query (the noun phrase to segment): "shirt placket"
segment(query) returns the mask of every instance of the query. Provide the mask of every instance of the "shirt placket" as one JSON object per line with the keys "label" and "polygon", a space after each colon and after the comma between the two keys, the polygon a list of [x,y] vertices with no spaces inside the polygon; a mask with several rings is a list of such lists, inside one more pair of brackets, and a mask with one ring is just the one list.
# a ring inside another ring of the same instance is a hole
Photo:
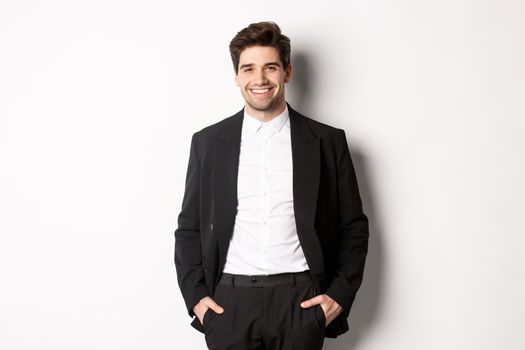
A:
{"label": "shirt placket", "polygon": [[264,269],[268,272],[270,264],[269,250],[270,236],[269,217],[271,208],[271,204],[269,200],[269,188],[271,173],[271,166],[270,162],[271,158],[271,144],[272,130],[269,125],[263,125],[261,132],[262,142],[262,164],[263,168],[261,180],[261,191],[260,195],[261,205],[261,217],[263,228],[262,253],[264,264]]}

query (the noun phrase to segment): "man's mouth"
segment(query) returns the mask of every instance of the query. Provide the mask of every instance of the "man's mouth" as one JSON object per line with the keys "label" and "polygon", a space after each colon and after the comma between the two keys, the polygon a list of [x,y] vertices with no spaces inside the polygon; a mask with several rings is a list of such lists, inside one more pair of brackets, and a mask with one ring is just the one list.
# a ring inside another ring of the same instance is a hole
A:
{"label": "man's mouth", "polygon": [[259,95],[261,96],[266,94],[272,89],[270,88],[254,88],[252,89],[248,89],[255,95]]}

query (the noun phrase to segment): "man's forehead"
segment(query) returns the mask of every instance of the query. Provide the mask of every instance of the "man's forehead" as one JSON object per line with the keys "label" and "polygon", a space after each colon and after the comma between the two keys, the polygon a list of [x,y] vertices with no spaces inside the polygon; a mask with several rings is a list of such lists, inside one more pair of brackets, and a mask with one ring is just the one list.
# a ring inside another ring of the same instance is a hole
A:
{"label": "man's forehead", "polygon": [[279,59],[279,54],[276,48],[272,47],[264,46],[253,46],[245,49],[241,52],[239,59],[240,63],[260,63],[265,61],[270,62],[274,62]]}

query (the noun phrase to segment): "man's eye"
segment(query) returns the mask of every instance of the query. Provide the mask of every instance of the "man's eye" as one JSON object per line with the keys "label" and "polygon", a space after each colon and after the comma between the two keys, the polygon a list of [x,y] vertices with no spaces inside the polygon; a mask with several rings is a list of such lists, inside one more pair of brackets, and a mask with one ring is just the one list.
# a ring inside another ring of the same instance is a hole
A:
{"label": "man's eye", "polygon": [[268,68],[267,66],[268,70],[275,70],[278,68],[274,66],[268,66]]}
{"label": "man's eye", "polygon": [[252,70],[252,68],[246,68],[242,71],[247,72],[253,71]]}

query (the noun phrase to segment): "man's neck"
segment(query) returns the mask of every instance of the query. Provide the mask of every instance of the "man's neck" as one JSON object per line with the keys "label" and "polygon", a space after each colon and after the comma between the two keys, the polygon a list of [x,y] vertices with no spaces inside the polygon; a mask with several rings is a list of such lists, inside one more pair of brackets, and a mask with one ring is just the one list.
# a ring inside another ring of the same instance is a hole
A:
{"label": "man's neck", "polygon": [[275,118],[283,113],[286,108],[286,103],[287,102],[283,101],[282,105],[279,106],[271,110],[267,111],[262,111],[254,109],[250,106],[247,104],[245,105],[245,109],[248,114],[254,118],[262,122],[267,122]]}

